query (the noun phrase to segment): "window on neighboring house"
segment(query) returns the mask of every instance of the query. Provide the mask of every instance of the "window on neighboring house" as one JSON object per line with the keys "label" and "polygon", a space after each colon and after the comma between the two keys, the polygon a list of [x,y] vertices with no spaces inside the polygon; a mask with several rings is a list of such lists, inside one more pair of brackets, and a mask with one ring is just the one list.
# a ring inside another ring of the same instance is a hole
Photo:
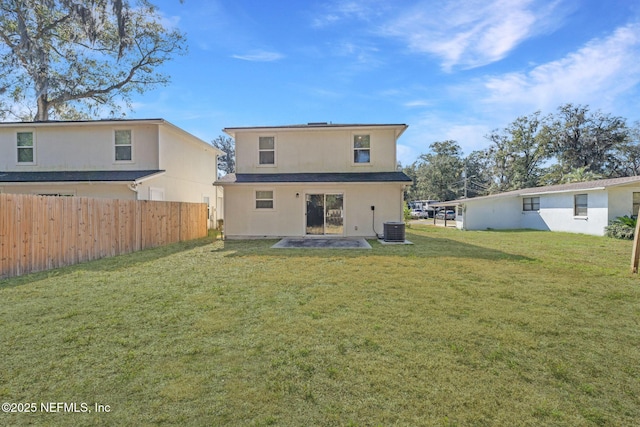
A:
{"label": "window on neighboring house", "polygon": [[115,161],[132,161],[132,139],[131,130],[115,130]]}
{"label": "window on neighboring house", "polygon": [[275,137],[271,136],[264,136],[259,138],[259,165],[275,165]]}
{"label": "window on neighboring house", "polygon": [[211,214],[210,210],[211,210],[210,202],[210,198],[207,196],[203,196],[203,204],[204,202],[207,206],[207,219],[211,219]]}
{"label": "window on neighboring house", "polygon": [[632,216],[637,216],[640,209],[640,192],[634,192],[633,195]]}
{"label": "window on neighboring house", "polygon": [[370,163],[370,135],[354,135],[354,146],[353,144],[354,152],[354,163],[358,163],[360,164],[365,163]]}
{"label": "window on neighboring house", "polygon": [[35,163],[34,142],[34,136],[33,132],[17,132],[17,159],[18,163]]}
{"label": "window on neighboring house", "polygon": [[540,198],[538,197],[524,197],[523,200],[523,211],[538,211],[540,208]]}
{"label": "window on neighboring house", "polygon": [[587,216],[588,196],[587,194],[578,194],[574,196],[574,216]]}
{"label": "window on neighboring house", "polygon": [[274,209],[274,199],[272,190],[260,190],[256,192],[256,209]]}

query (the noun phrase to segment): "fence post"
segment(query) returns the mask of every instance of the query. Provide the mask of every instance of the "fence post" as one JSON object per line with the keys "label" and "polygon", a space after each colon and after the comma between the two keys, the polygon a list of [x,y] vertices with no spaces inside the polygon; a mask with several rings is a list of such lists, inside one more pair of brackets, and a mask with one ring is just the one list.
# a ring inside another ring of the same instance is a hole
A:
{"label": "fence post", "polygon": [[640,219],[636,225],[634,236],[634,240],[632,252],[631,269],[633,274],[638,274],[638,268],[640,257]]}

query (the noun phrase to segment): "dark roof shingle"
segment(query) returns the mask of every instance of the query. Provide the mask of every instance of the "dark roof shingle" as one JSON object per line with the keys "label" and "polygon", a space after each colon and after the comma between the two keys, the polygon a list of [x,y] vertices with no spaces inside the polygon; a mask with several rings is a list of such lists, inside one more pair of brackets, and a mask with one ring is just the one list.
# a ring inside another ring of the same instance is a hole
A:
{"label": "dark roof shingle", "polygon": [[371,172],[349,173],[277,173],[243,174],[228,174],[221,178],[218,182],[222,184],[243,183],[315,183],[339,183],[374,182],[411,182],[412,180],[405,173],[398,171],[392,172]]}
{"label": "dark roof shingle", "polygon": [[630,176],[632,177],[611,178],[592,181],[570,183],[538,187],[533,187],[489,195],[465,199],[452,200],[447,202],[442,202],[433,205],[438,206],[444,206],[449,202],[454,202],[457,204],[469,201],[481,200],[508,197],[517,197],[529,195],[548,194],[552,193],[576,191],[582,191],[593,190],[603,188],[613,187],[636,183],[640,185],[640,176]]}
{"label": "dark roof shingle", "polygon": [[32,182],[36,183],[53,182],[128,182],[137,180],[152,175],[163,172],[165,170],[135,170],[133,171],[60,171],[26,172],[0,172],[0,182],[11,183],[27,183]]}

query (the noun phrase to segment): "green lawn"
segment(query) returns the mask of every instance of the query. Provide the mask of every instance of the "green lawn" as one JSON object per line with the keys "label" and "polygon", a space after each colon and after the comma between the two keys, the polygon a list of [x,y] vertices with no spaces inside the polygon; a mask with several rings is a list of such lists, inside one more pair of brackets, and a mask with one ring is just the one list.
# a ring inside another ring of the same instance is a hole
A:
{"label": "green lawn", "polygon": [[[275,241],[222,242],[205,239],[0,282],[0,402],[37,403],[38,414],[0,413],[0,425],[229,425],[444,426],[637,425],[640,415],[640,277],[630,274],[631,242],[598,237],[533,231],[469,232],[431,227],[408,229],[413,246],[384,246],[372,241],[372,250],[293,250],[269,249]],[[40,402],[80,403],[109,405],[109,413],[42,413]]]}

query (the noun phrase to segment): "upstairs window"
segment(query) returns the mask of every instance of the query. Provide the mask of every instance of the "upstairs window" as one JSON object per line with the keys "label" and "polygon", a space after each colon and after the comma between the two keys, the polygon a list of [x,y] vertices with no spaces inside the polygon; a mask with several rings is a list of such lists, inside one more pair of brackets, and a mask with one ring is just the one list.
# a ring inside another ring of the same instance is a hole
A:
{"label": "upstairs window", "polygon": [[361,164],[366,164],[370,163],[370,135],[354,135],[354,143],[353,147],[354,151],[354,163]]}
{"label": "upstairs window", "polygon": [[115,161],[132,161],[132,139],[131,130],[115,130]]}
{"label": "upstairs window", "polygon": [[538,211],[540,208],[540,198],[538,197],[526,197],[524,198],[523,199],[523,211]]}
{"label": "upstairs window", "polygon": [[34,136],[33,132],[17,132],[17,163],[35,163],[34,142]]}
{"label": "upstairs window", "polygon": [[255,205],[256,209],[274,209],[274,196],[272,190],[260,190],[255,192],[256,194],[256,203]]}
{"label": "upstairs window", "polygon": [[259,138],[259,165],[275,165],[275,137],[271,136],[263,136]]}
{"label": "upstairs window", "polygon": [[587,194],[576,194],[574,197],[574,216],[587,216],[588,196]]}

